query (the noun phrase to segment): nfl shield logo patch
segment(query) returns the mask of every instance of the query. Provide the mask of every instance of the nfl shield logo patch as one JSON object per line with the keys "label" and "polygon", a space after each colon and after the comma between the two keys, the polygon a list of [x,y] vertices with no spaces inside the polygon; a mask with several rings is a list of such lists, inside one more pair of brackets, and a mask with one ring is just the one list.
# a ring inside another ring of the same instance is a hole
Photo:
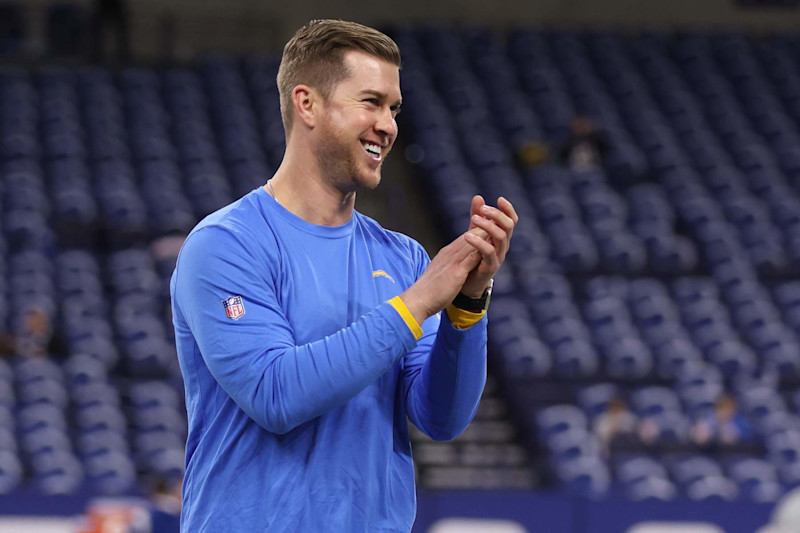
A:
{"label": "nfl shield logo patch", "polygon": [[230,297],[223,301],[223,305],[225,309],[227,317],[232,319],[237,320],[245,314],[245,310],[242,297],[237,295]]}

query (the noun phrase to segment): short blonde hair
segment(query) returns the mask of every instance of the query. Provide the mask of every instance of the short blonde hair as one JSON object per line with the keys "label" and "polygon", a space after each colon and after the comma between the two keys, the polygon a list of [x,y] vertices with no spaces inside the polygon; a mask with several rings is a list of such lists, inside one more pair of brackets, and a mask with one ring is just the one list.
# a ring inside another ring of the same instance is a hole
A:
{"label": "short blonde hair", "polygon": [[323,98],[328,98],[335,85],[350,75],[344,60],[345,52],[352,50],[362,51],[400,67],[401,57],[398,46],[391,38],[377,30],[357,23],[339,20],[312,20],[300,29],[285,45],[277,77],[282,119],[287,139],[292,125],[292,114],[291,93],[298,84],[305,84],[318,90]]}

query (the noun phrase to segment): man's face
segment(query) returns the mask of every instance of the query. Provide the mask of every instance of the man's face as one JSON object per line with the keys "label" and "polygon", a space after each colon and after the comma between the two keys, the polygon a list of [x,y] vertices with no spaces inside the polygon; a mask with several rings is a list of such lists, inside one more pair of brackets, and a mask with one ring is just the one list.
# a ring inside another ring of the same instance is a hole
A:
{"label": "man's face", "polygon": [[373,189],[379,184],[381,177],[381,167],[397,136],[397,125],[395,119],[401,100],[399,80],[399,69],[393,64],[359,51],[348,51],[345,56],[345,62],[349,68],[350,76],[338,83],[322,106],[322,113],[316,128],[317,159],[324,175],[340,190],[348,192],[360,189]]}

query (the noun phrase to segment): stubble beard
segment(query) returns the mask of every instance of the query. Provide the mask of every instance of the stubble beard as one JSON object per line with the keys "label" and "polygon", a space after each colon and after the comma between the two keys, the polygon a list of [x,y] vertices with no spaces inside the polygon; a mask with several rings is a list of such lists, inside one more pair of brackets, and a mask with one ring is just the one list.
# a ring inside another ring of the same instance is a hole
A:
{"label": "stubble beard", "polygon": [[318,165],[324,177],[338,189],[343,192],[356,192],[360,190],[375,189],[381,180],[382,160],[376,170],[368,169],[365,174],[364,164],[359,162],[361,154],[355,153],[358,149],[363,150],[359,143],[355,149],[352,143],[342,140],[342,136],[335,130],[326,124],[323,131],[323,138],[328,140],[315,152]]}

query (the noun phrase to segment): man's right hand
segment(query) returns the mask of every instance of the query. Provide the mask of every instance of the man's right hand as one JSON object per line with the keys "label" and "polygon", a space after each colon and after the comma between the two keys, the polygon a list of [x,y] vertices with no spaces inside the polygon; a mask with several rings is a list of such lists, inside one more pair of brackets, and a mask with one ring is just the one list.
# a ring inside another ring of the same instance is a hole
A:
{"label": "man's right hand", "polygon": [[[470,273],[480,262],[482,257],[480,252],[465,239],[466,233],[461,235],[438,252],[420,278],[400,296],[408,309],[420,325],[429,317],[445,308],[458,294]],[[488,234],[480,228],[475,228],[467,232],[475,234],[484,239],[488,238]]]}

